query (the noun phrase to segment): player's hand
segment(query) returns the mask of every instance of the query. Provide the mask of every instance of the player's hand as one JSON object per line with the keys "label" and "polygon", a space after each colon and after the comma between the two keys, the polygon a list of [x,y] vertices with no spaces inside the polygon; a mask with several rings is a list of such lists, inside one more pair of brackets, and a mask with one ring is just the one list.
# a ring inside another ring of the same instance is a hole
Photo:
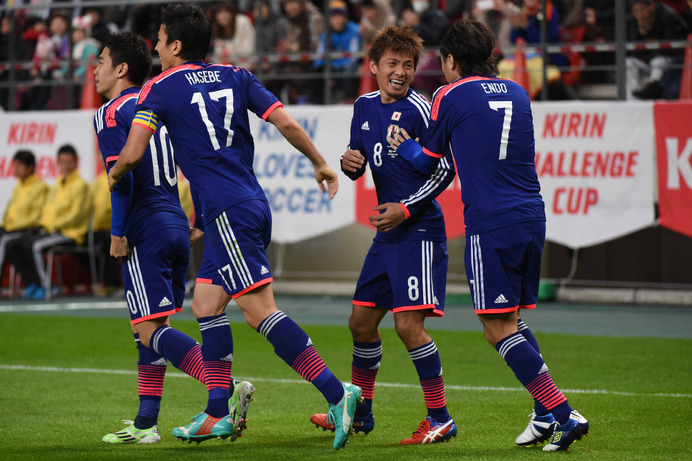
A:
{"label": "player's hand", "polygon": [[409,134],[407,133],[405,129],[401,128],[400,132],[387,137],[387,141],[396,152],[398,146],[406,140],[411,138]]}
{"label": "player's hand", "polygon": [[369,219],[370,223],[379,230],[385,232],[393,229],[405,221],[406,216],[400,203],[388,202],[374,207],[374,210],[383,212],[374,216],[370,216]]}
{"label": "player's hand", "polygon": [[127,239],[125,236],[121,237],[111,235],[110,255],[117,258],[126,258],[129,254],[129,248]]}
{"label": "player's hand", "polygon": [[[332,199],[335,195],[338,189],[338,179],[337,175],[334,170],[325,163],[319,166],[315,166],[315,171],[314,175],[320,187],[320,189],[323,193],[328,191],[329,195],[329,199]],[[324,183],[324,182],[326,182],[326,188]]]}
{"label": "player's hand", "polygon": [[202,230],[191,226],[190,231],[190,246],[194,245],[197,241],[203,237],[204,233]]}
{"label": "player's hand", "polygon": [[352,172],[356,172],[362,168],[366,160],[359,150],[353,150],[349,149],[343,154],[341,163],[342,167],[348,171]]}
{"label": "player's hand", "polygon": [[118,183],[120,181],[121,177],[115,177],[112,173],[113,169],[111,167],[111,171],[109,171],[108,176],[107,175],[109,190],[112,192],[114,188]]}

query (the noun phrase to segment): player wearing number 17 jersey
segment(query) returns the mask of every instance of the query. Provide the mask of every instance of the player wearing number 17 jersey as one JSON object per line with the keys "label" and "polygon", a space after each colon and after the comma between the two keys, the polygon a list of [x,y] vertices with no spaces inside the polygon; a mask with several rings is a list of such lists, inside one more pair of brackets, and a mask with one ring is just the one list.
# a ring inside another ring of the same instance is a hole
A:
{"label": "player wearing number 17 jersey", "polygon": [[[378,325],[390,309],[393,313],[396,331],[407,349],[419,376],[428,414],[412,436],[403,440],[400,444],[427,444],[450,440],[458,430],[447,409],[441,359],[435,343],[425,329],[424,321],[427,316],[441,317],[444,313],[445,292],[448,260],[444,219],[436,198],[454,179],[453,160],[449,154],[437,162],[437,166],[431,174],[422,174],[393,150],[387,141],[389,134],[404,129],[415,137],[422,136],[429,126],[430,102],[409,87],[422,49],[422,41],[411,28],[389,27],[377,33],[369,50],[369,69],[376,77],[380,90],[361,96],[354,104],[349,148],[342,158],[342,171],[354,181],[364,174],[369,164],[377,195],[376,214],[369,219],[378,231],[366,257],[355,291],[349,324],[353,339],[352,382],[362,387],[365,400],[357,409],[354,427],[356,432],[371,432],[375,422],[372,407],[376,377],[383,354]],[[325,414],[310,417],[316,425],[330,430]]]}
{"label": "player wearing number 17 jersey", "polygon": [[433,99],[430,130],[423,136],[421,146],[404,134],[392,140],[400,154],[408,159],[422,171],[429,171],[448,146],[452,149],[460,178],[466,230],[465,266],[476,312],[483,324],[486,340],[493,345],[534,399],[534,412],[527,428],[515,441],[520,445],[529,445],[551,439],[543,451],[566,450],[572,442],[588,434],[589,424],[579,413],[572,409],[563,393],[557,388],[541,355],[535,338],[519,316],[519,309],[535,308],[539,283],[541,256],[545,238],[545,213],[534,161],[535,156],[532,112],[527,92],[517,83],[495,77],[497,70],[492,52],[495,37],[487,27],[476,21],[460,20],[443,38],[440,49],[443,73],[450,83],[437,91]]}
{"label": "player wearing number 17 jersey", "polygon": [[[201,348],[192,338],[170,327],[168,317],[182,309],[189,254],[189,229],[178,199],[176,167],[166,137],[166,130],[162,125],[157,132],[139,165],[121,181],[112,192],[111,254],[124,260],[122,273],[135,341],[139,352],[138,371],[140,407],[136,418],[123,430],[105,436],[102,441],[110,443],[150,443],[159,441],[157,422],[167,361],[204,383]],[[97,92],[110,100],[95,113],[94,124],[100,149],[106,169],[113,165],[126,141],[135,112],[135,105],[141,84],[149,73],[151,60],[148,48],[142,39],[130,33],[110,35],[100,56],[95,75]]]}
{"label": "player wearing number 17 jersey", "polygon": [[137,112],[125,147],[109,174],[109,185],[114,185],[142,159],[147,143],[161,122],[167,127],[179,166],[199,195],[204,228],[205,250],[194,293],[193,311],[199,323],[202,336],[202,352],[209,397],[205,411],[195,416],[190,424],[174,429],[173,434],[180,439],[200,442],[211,438],[231,436],[235,428],[228,407],[233,355],[233,340],[225,309],[230,300],[234,299],[245,315],[246,321],[270,342],[279,356],[305,379],[313,383],[329,403],[330,415],[338,429],[333,446],[336,450],[344,446],[350,433],[356,402],[362,398],[358,387],[341,383],[326,366],[303,330],[276,307],[271,285],[272,279],[266,252],[271,236],[271,215],[267,200],[253,172],[254,145],[249,126],[248,110],[273,124],[289,142],[313,162],[317,182],[325,192],[325,180],[332,198],[339,184],[336,174],[326,163],[300,125],[286,113],[280,101],[260,84],[256,77],[247,71],[228,65],[207,64],[203,62],[210,44],[211,26],[202,9],[195,5],[178,3],[164,8],[156,49],[161,59],[163,73],[150,81],[143,87],[137,102]]}

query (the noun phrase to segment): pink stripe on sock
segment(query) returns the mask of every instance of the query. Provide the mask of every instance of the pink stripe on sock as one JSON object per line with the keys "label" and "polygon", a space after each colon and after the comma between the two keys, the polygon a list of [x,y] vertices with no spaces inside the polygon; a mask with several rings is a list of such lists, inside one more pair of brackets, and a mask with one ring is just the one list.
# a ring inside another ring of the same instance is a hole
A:
{"label": "pink stripe on sock", "polygon": [[362,397],[368,399],[373,399],[375,383],[378,370],[370,370],[356,367],[352,365],[352,384],[359,386],[362,390]]}
{"label": "pink stripe on sock", "polygon": [[309,346],[296,358],[291,367],[304,379],[311,382],[327,367],[313,346]]}
{"label": "pink stripe on sock", "polygon": [[196,345],[187,353],[180,365],[180,370],[205,384],[204,373],[204,367],[202,354],[200,345]]}
{"label": "pink stripe on sock", "polygon": [[231,381],[231,368],[232,366],[231,362],[221,361],[204,361],[204,373],[207,390],[211,390],[213,388],[223,388],[230,389]]}
{"label": "pink stripe on sock", "polygon": [[547,409],[551,410],[567,400],[563,393],[558,389],[548,372],[547,372],[540,375],[530,383],[526,387],[534,398]]}
{"label": "pink stripe on sock", "polygon": [[423,389],[426,408],[430,408],[433,409],[445,407],[446,403],[444,384],[443,376],[427,380],[420,380]]}
{"label": "pink stripe on sock", "polygon": [[138,379],[139,387],[138,391],[139,395],[162,397],[164,378],[165,376],[166,366],[138,365]]}

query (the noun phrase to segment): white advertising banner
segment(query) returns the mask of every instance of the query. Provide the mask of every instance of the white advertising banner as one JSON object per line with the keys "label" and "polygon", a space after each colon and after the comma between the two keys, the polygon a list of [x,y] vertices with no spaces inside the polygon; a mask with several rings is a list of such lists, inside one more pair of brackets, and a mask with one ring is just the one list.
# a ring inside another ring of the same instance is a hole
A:
{"label": "white advertising banner", "polygon": [[315,237],[338,229],[355,222],[355,210],[354,203],[355,191],[354,184],[340,172],[339,159],[348,146],[352,106],[287,106],[286,111],[303,126],[320,153],[339,176],[339,191],[333,200],[329,200],[328,195],[321,192],[314,178],[314,170],[311,162],[288,142],[273,125],[256,117],[250,119],[252,133],[255,141],[255,156],[254,167],[255,173],[266,194],[272,209],[273,221],[272,241],[278,243],[291,243]]}
{"label": "white advertising banner", "polygon": [[653,104],[649,102],[609,102],[569,103],[547,102],[533,105],[534,123],[536,139],[536,166],[546,207],[548,240],[574,248],[589,247],[636,231],[654,224],[654,186],[655,148],[653,114]]}
{"label": "white advertising banner", "polygon": [[95,176],[95,137],[92,119],[94,110],[77,110],[73,111],[2,112],[0,114],[0,142],[2,146],[0,158],[0,217],[3,214],[17,180],[14,174],[12,159],[16,151],[25,149],[33,152],[36,157],[38,175],[49,184],[53,184],[58,174],[57,161],[57,151],[60,146],[70,143],[76,150],[79,157],[79,168],[82,175],[90,183]]}

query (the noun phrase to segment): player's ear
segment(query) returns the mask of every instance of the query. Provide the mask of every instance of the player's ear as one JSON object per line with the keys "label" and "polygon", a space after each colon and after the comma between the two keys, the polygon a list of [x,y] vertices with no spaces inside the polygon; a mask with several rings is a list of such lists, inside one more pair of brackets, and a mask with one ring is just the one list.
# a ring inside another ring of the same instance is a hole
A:
{"label": "player's ear", "polygon": [[120,77],[124,77],[129,71],[129,67],[127,63],[123,62],[118,67],[117,76]]}
{"label": "player's ear", "polygon": [[181,41],[179,40],[174,40],[173,42],[173,46],[172,51],[175,56],[180,56],[182,53],[183,49],[183,45]]}
{"label": "player's ear", "polygon": [[370,59],[369,62],[369,69],[372,75],[375,75],[377,71],[378,66],[376,62],[374,60]]}

